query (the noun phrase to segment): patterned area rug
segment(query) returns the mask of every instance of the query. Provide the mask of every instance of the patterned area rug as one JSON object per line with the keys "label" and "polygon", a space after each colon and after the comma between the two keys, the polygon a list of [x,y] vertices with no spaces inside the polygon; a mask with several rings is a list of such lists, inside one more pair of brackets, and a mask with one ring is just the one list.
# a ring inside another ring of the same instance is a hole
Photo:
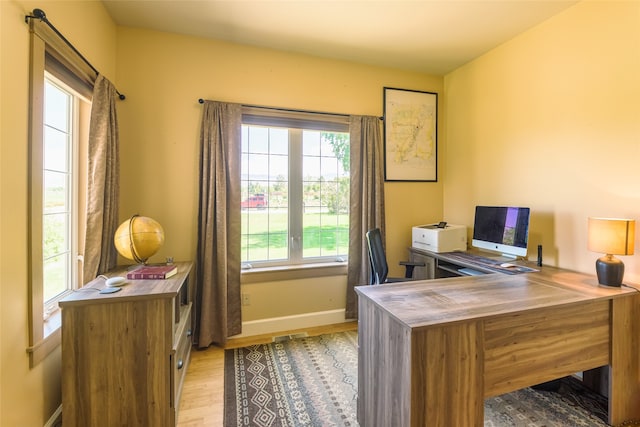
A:
{"label": "patterned area rug", "polygon": [[[313,426],[358,426],[356,410],[357,382],[357,331],[344,332],[229,350],[225,351],[225,406],[224,427],[238,426],[275,427]],[[568,377],[561,380],[557,391],[545,391],[528,388],[485,400],[485,426],[499,427],[605,426],[607,400],[587,390],[576,379]]]}

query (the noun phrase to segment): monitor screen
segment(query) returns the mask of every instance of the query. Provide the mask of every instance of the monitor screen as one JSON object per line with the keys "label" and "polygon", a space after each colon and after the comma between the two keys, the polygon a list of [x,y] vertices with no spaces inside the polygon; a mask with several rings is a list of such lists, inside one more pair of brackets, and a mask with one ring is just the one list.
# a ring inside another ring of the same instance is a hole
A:
{"label": "monitor screen", "polygon": [[472,244],[474,247],[496,251],[500,252],[505,255],[516,256],[526,256],[527,252],[528,236],[530,209],[525,207],[476,206]]}

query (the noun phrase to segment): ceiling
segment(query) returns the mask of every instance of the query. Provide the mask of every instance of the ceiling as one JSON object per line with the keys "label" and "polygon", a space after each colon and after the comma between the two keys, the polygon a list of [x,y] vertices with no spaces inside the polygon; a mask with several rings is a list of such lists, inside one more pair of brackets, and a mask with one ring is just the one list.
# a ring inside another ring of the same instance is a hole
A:
{"label": "ceiling", "polygon": [[422,72],[438,75],[443,75],[562,11],[576,2],[563,0],[269,0],[102,0],[117,25],[176,33],[323,57]]}

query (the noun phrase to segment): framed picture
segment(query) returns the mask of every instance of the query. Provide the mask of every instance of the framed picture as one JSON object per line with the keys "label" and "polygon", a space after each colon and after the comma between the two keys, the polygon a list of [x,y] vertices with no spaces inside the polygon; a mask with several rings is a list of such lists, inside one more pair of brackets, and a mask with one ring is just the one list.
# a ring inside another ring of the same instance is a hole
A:
{"label": "framed picture", "polygon": [[385,181],[422,181],[437,182],[437,93],[410,90],[385,87],[383,95],[384,103],[384,145],[385,167]]}

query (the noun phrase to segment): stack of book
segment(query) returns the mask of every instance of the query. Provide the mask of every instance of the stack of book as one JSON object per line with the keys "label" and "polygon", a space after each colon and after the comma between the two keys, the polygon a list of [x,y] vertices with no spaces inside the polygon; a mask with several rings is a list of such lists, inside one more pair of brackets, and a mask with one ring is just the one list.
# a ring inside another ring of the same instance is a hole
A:
{"label": "stack of book", "polygon": [[161,279],[166,279],[176,274],[177,272],[177,267],[174,265],[143,265],[127,273],[127,279],[131,280],[142,279],[146,280]]}

